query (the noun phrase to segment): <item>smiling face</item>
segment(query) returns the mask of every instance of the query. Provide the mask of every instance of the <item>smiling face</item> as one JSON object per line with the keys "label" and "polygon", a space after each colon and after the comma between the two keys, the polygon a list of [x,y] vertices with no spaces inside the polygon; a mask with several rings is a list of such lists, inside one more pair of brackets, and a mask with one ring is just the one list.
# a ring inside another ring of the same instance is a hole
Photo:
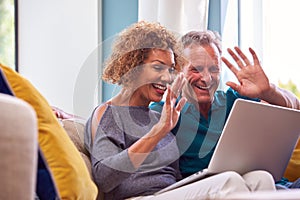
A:
{"label": "smiling face", "polygon": [[184,91],[184,95],[191,101],[195,102],[199,104],[200,108],[206,104],[209,108],[212,103],[214,98],[214,94],[217,89],[220,82],[221,65],[220,58],[220,54],[217,48],[214,44],[206,44],[204,45],[192,45],[184,49],[184,54],[190,62],[184,69],[184,72],[188,81],[188,89]]}
{"label": "smiling face", "polygon": [[169,50],[153,49],[149,53],[142,66],[141,70],[136,77],[136,80],[132,83],[134,83],[136,88],[137,88],[134,92],[130,101],[130,105],[148,106],[151,101],[157,102],[161,100],[167,88],[167,84],[170,84],[173,80],[173,76],[175,68],[174,69],[175,64],[173,51]]}

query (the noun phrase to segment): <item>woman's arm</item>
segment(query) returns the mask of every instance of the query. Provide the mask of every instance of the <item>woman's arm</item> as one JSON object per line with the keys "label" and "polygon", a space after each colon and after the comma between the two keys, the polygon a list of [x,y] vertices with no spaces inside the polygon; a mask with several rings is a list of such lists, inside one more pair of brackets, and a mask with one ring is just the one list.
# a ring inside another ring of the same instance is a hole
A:
{"label": "woman's arm", "polygon": [[159,141],[164,137],[173,129],[177,122],[179,117],[180,112],[186,101],[183,97],[174,108],[176,97],[168,86],[166,101],[163,108],[162,113],[160,120],[145,136],[140,139],[130,147],[129,146],[128,153],[130,158],[135,168],[138,168],[141,164],[147,157],[149,153],[153,150]]}
{"label": "woman's arm", "polygon": [[[107,105],[103,105],[97,108],[92,118],[92,126],[93,146],[91,155],[93,168],[93,172],[96,182],[100,183],[102,191],[106,192],[110,191],[120,184],[123,180],[127,178],[136,171],[162,138],[165,137],[176,124],[178,120],[180,112],[186,101],[183,97],[175,107],[176,98],[184,83],[184,78],[182,74],[175,81],[171,90],[168,85],[166,101],[159,122],[153,126],[151,130],[129,147],[128,149],[122,150],[118,147],[117,143],[125,143],[125,140],[118,141],[114,138],[110,138],[101,128],[98,128],[98,125],[102,119],[104,113],[107,108]],[[120,130],[114,134],[122,137],[124,131]],[[93,127],[96,123],[97,127]],[[106,180],[114,180],[111,182]]]}

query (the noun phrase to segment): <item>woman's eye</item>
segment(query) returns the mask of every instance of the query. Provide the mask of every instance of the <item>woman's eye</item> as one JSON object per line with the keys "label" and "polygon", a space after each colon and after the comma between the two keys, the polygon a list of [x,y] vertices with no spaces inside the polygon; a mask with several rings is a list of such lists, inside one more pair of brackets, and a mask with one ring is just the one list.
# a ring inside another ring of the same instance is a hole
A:
{"label": "woman's eye", "polygon": [[163,69],[163,67],[159,65],[154,65],[153,68],[158,71],[164,70]]}
{"label": "woman's eye", "polygon": [[170,67],[172,68],[169,68],[169,73],[174,73],[175,72],[175,68],[174,67]]}

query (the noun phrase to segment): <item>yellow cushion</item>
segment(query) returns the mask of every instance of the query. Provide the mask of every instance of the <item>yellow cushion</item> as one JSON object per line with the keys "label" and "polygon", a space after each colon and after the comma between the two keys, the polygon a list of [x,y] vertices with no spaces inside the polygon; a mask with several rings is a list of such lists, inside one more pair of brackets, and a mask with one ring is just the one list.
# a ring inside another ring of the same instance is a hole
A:
{"label": "yellow cushion", "polygon": [[39,144],[42,151],[52,174],[61,199],[76,199],[89,200],[96,199],[97,193],[97,188],[92,180],[84,161],[76,148],[52,111],[51,107],[45,99],[34,87],[30,82],[13,70],[0,64],[0,66],[4,73],[15,96],[26,101],[35,109],[38,118]]}
{"label": "yellow cushion", "polygon": [[289,179],[289,181],[294,181],[299,178],[300,178],[300,140],[299,140],[294,150],[291,158],[286,169],[284,176],[285,177]]}

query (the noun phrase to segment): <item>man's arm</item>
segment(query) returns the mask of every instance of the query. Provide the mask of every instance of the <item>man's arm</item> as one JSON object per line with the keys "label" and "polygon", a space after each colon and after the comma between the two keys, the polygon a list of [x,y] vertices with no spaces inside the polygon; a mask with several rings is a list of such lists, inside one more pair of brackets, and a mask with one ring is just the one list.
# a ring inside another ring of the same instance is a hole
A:
{"label": "man's arm", "polygon": [[239,84],[229,81],[226,84],[235,90],[240,94],[252,98],[258,98],[268,103],[277,105],[296,109],[300,109],[300,103],[298,98],[292,93],[284,89],[278,87],[274,84],[269,82],[269,80],[262,68],[259,61],[258,57],[253,49],[249,48],[249,50],[253,58],[253,62],[252,64],[242,51],[237,47],[234,48],[235,52],[228,48],[228,52],[235,61],[238,66],[237,68],[232,64],[224,57],[222,57],[222,60],[233,73],[238,78]]}

